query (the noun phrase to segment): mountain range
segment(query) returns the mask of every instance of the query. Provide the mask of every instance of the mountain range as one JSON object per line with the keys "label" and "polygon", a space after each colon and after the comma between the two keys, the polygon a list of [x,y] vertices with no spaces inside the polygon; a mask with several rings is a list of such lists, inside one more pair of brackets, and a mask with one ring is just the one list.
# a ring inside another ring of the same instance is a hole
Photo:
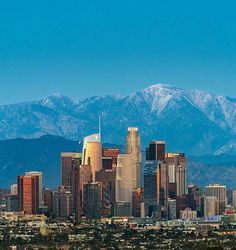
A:
{"label": "mountain range", "polygon": [[145,148],[150,140],[166,140],[168,151],[175,151],[184,152],[190,155],[220,154],[224,153],[231,154],[236,154],[236,99],[224,96],[219,96],[201,91],[197,90],[186,90],[162,84],[156,84],[127,96],[117,95],[110,95],[90,97],[82,100],[74,100],[68,97],[58,94],[54,94],[37,101],[27,102],[0,106],[0,140],[20,138],[30,139],[39,137],[45,135],[53,135],[65,137],[69,140],[82,140],[84,136],[94,133],[98,131],[98,117],[101,116],[102,124],[102,138],[104,142],[120,144],[124,144],[124,140],[128,126],[137,126],[142,140],[142,147]]}

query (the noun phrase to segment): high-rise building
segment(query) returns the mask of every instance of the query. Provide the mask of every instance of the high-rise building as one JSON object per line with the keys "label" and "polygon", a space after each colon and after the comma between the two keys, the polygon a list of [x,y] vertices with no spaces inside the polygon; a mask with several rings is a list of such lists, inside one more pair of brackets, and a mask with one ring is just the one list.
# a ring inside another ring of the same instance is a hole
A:
{"label": "high-rise building", "polygon": [[140,138],[138,134],[138,128],[134,127],[129,127],[128,130],[128,134],[126,138],[126,154],[128,154],[132,155],[133,160],[134,164],[134,172],[135,184],[135,188],[139,188],[141,187],[142,179],[141,180],[142,174],[141,153],[140,148]]}
{"label": "high-rise building", "polygon": [[180,218],[180,211],[186,209],[188,206],[188,200],[187,195],[182,195],[184,196],[177,196],[176,199],[176,217],[179,218]]}
{"label": "high-rise building", "polygon": [[233,203],[233,190],[231,189],[227,189],[226,191],[227,201],[228,205],[231,205],[232,207]]}
{"label": "high-rise building", "polygon": [[172,197],[175,193],[177,197],[178,196],[181,196],[186,194],[186,158],[184,154],[182,153],[167,153],[166,156],[166,164],[168,165],[169,183],[169,187],[171,190],[171,195]]}
{"label": "high-rise building", "polygon": [[132,216],[131,215],[131,202],[127,202],[123,201],[124,202],[118,201],[120,202],[116,202],[114,206],[114,215],[120,217]]}
{"label": "high-rise building", "polygon": [[72,204],[72,195],[70,191],[63,186],[58,187],[58,191],[54,191],[53,194],[53,215],[57,218],[67,218],[72,215],[72,209],[73,211]]}
{"label": "high-rise building", "polygon": [[205,196],[204,199],[204,216],[207,217],[217,215],[219,215],[219,202],[217,197],[215,196]]}
{"label": "high-rise building", "polygon": [[[112,168],[115,168],[117,165],[117,159],[120,152],[119,148],[103,148],[102,151],[102,155],[104,158],[105,159],[107,157],[111,159],[112,161]],[[106,167],[105,169],[107,169]]]}
{"label": "high-rise building", "polygon": [[109,216],[107,215],[111,215],[112,211],[112,206],[114,205],[115,201],[115,187],[116,175],[116,171],[114,170],[107,170],[103,169],[98,172],[96,172],[96,181],[102,183],[102,215]]}
{"label": "high-rise building", "polygon": [[146,150],[146,160],[157,161],[164,161],[165,159],[165,141],[151,141],[148,148]]}
{"label": "high-rise building", "polygon": [[204,201],[202,193],[202,188],[198,186],[195,186],[191,184],[188,187],[188,192],[187,196],[188,202],[188,207],[192,209],[192,210],[197,212],[197,216],[199,217],[203,217],[204,211]]}
{"label": "high-rise building", "polygon": [[102,183],[100,182],[92,182],[88,183],[85,183],[84,186],[84,213],[86,217],[90,218],[94,218],[99,219],[101,216],[102,198]]}
{"label": "high-rise building", "polygon": [[102,160],[102,169],[109,170],[113,169],[112,158],[113,157],[104,157],[103,155]]}
{"label": "high-rise building", "polygon": [[77,153],[71,152],[63,152],[65,153],[61,153],[61,182],[62,186],[69,188],[71,185],[70,180],[71,182],[71,176],[72,160],[74,156]]}
{"label": "high-rise building", "polygon": [[214,196],[218,199],[219,205],[219,213],[221,214],[223,213],[225,208],[227,204],[226,191],[226,186],[224,185],[216,184],[213,184],[206,186],[206,195],[204,196]]}
{"label": "high-rise building", "polygon": [[39,209],[39,177],[37,176],[33,176],[27,175],[29,176],[18,176],[18,189],[19,203],[19,207],[20,211],[24,211],[27,214],[37,214]]}
{"label": "high-rise building", "polygon": [[175,220],[176,218],[176,200],[174,199],[168,199],[168,219],[171,220]]}
{"label": "high-rise building", "polygon": [[232,204],[235,210],[236,208],[236,190],[233,190],[232,193]]}
{"label": "high-rise building", "polygon": [[[166,211],[167,211],[167,203],[169,196],[169,179],[168,170],[168,166],[166,162],[160,162],[157,169],[157,203],[161,208],[163,212]],[[167,212],[166,215],[167,217]]]}
{"label": "high-rise building", "polygon": [[48,188],[44,188],[43,191],[44,203],[46,207],[47,205],[48,212],[51,213],[52,211],[52,204],[53,192],[52,190]]}
{"label": "high-rise building", "polygon": [[141,217],[141,204],[143,203],[144,193],[142,188],[138,188],[134,189],[132,197],[132,216],[137,217]]}
{"label": "high-rise building", "polygon": [[[132,197],[133,191],[135,187],[136,182],[135,173],[135,167],[133,158],[131,154],[120,154],[118,157],[117,161],[116,176],[116,202],[127,203],[128,201],[131,205],[132,203]],[[131,215],[131,209],[129,214],[126,215]]]}
{"label": "high-rise building", "polygon": [[10,194],[8,195],[6,195],[6,211],[8,212],[12,212],[19,211],[19,200],[18,195],[14,195]]}
{"label": "high-rise building", "polygon": [[18,195],[18,188],[17,184],[12,184],[11,187],[11,195]]}
{"label": "high-rise building", "polygon": [[80,167],[82,154],[78,153],[74,155],[72,159],[71,176],[71,181],[70,179],[71,186],[70,191],[71,189],[72,197],[72,203],[74,218],[76,221],[80,218],[82,211],[81,203],[80,198],[81,198],[80,191]]}
{"label": "high-rise building", "polygon": [[82,164],[85,165],[90,165],[92,170],[92,178],[93,182],[95,182],[95,178],[96,172],[102,169],[102,151],[100,134],[94,134],[84,138],[83,151]]}
{"label": "high-rise building", "polygon": [[92,182],[92,173],[91,166],[89,165],[80,165],[80,198],[81,206],[80,206],[82,209],[82,214],[84,214],[84,184],[91,182]]}
{"label": "high-rise building", "polygon": [[43,202],[43,195],[42,190],[43,192],[42,187],[42,172],[35,171],[31,171],[29,172],[25,172],[26,177],[27,175],[30,176],[38,176],[39,184],[39,207],[42,206]]}
{"label": "high-rise building", "polygon": [[158,184],[157,179],[157,175],[158,161],[146,161],[145,165],[144,166],[144,202],[150,205],[151,204],[157,204],[157,186]]}

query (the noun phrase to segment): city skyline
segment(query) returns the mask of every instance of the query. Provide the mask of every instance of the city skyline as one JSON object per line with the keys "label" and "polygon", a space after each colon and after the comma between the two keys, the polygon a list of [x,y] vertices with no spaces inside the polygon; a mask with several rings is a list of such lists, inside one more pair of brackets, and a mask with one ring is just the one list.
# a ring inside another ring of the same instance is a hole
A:
{"label": "city skyline", "polygon": [[102,1],[75,0],[65,1],[21,1],[13,0],[0,2],[0,229],[0,249],[61,249],[65,250],[88,249],[236,249],[236,64],[236,2],[232,0],[226,1],[153,0],[145,1],[132,0]]}
{"label": "city skyline", "polygon": [[[55,186],[51,191],[47,188],[42,189],[42,172],[34,171],[27,172],[23,175],[17,177],[17,184],[12,184],[10,194],[6,193],[6,207],[8,212],[14,212],[21,211],[27,214],[34,214],[41,213],[65,219],[71,216],[77,221],[83,214],[89,219],[111,216],[134,216],[143,218],[147,216],[154,217],[158,220],[163,219],[196,219],[206,213],[208,217],[222,214],[232,208],[228,204],[229,194],[226,195],[226,185],[213,184],[209,183],[206,187],[206,194],[202,193],[202,187],[190,182],[186,177],[187,159],[184,153],[171,153],[166,150],[165,141],[151,141],[146,149],[146,155],[143,162],[141,156],[140,139],[137,127],[128,127],[125,142],[125,152],[120,152],[118,148],[103,148],[100,144],[100,134],[94,134],[84,137],[84,143],[83,150],[79,152],[61,152],[61,182],[56,192]],[[89,143],[95,143],[92,148],[88,147]],[[233,200],[229,204],[235,204]],[[235,199],[232,192],[232,199]]]}

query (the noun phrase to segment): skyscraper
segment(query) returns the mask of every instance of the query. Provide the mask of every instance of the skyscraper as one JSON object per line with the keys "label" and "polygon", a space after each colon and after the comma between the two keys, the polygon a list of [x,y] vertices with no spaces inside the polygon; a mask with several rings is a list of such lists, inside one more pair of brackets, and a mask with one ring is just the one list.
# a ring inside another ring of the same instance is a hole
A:
{"label": "skyscraper", "polygon": [[39,209],[39,177],[37,176],[33,176],[27,175],[29,176],[18,176],[18,187],[19,205],[20,211],[24,211],[27,214],[37,214],[37,213]]}
{"label": "skyscraper", "polygon": [[141,217],[141,204],[143,203],[144,193],[142,188],[137,188],[133,191],[132,200],[132,216],[137,217]]}
{"label": "skyscraper", "polygon": [[149,205],[154,204],[152,205],[157,205],[157,186],[158,184],[157,175],[158,161],[146,161],[144,168],[144,202],[145,202]]}
{"label": "skyscraper", "polygon": [[102,169],[102,152],[101,143],[100,134],[94,134],[84,138],[83,151],[82,164],[85,165],[90,165],[92,170],[92,179],[94,183],[95,181],[95,175],[96,171],[98,171]]}
{"label": "skyscraper", "polygon": [[30,176],[38,176],[39,184],[39,207],[43,205],[43,195],[42,190],[43,192],[42,187],[42,172],[35,171],[31,171],[29,172],[25,172],[26,177],[27,175]]}
{"label": "skyscraper", "polygon": [[205,196],[204,199],[204,216],[207,217],[217,215],[219,215],[219,202],[217,197],[215,196]]}
{"label": "skyscraper", "polygon": [[61,182],[62,186],[68,187],[67,188],[71,186],[71,182],[70,184],[71,178],[71,173],[72,163],[72,159],[76,153],[72,152],[63,152],[65,153],[61,153]]}
{"label": "skyscraper", "polygon": [[132,154],[120,154],[119,156],[118,154],[116,173],[116,203],[120,203],[125,204],[129,203],[130,205],[129,214],[125,214],[127,215],[131,215],[132,197],[133,191],[135,187],[136,182],[135,173],[135,169],[134,160]]}
{"label": "skyscraper", "polygon": [[232,190],[232,204],[234,208],[235,210],[236,208],[236,190]]}
{"label": "skyscraper", "polygon": [[[107,158],[105,157],[111,158],[112,164],[112,168],[115,168],[117,165],[117,158],[120,152],[119,148],[103,148],[102,151],[102,156],[105,160]],[[104,167],[104,164],[103,163],[103,168],[106,169],[108,168]]]}
{"label": "skyscraper", "polygon": [[53,215],[58,218],[66,218],[72,215],[72,195],[70,191],[63,186],[58,187],[58,191],[54,191],[53,194]]}
{"label": "skyscraper", "polygon": [[169,196],[169,179],[168,170],[168,166],[166,162],[160,162],[157,168],[157,204],[160,206],[162,214],[162,217],[166,218],[168,216],[167,212],[168,208],[167,204]]}
{"label": "skyscraper", "polygon": [[90,218],[94,218],[99,219],[101,216],[102,198],[102,183],[100,182],[92,182],[84,184],[84,213],[86,217]]}
{"label": "skyscraper", "polygon": [[74,155],[72,159],[71,176],[71,181],[70,179],[71,186],[70,191],[71,189],[72,197],[72,204],[74,217],[76,221],[80,218],[82,210],[80,198],[81,198],[80,193],[80,167],[82,154],[78,153]]}
{"label": "skyscraper", "polygon": [[202,193],[202,188],[199,186],[195,186],[191,184],[188,187],[188,192],[187,196],[188,202],[188,208],[189,206],[192,210],[197,211],[197,216],[199,217],[203,217],[204,211],[204,201]]}
{"label": "skyscraper", "polygon": [[19,211],[19,199],[18,195],[15,195],[9,194],[7,195],[6,196],[6,211],[8,212],[12,212]]}
{"label": "skyscraper", "polygon": [[129,127],[128,130],[128,134],[126,138],[126,154],[128,154],[132,155],[133,160],[134,164],[134,172],[135,184],[135,188],[139,188],[141,187],[142,179],[141,180],[142,172],[141,156],[140,145],[140,138],[138,134],[138,128],[134,127]]}
{"label": "skyscraper", "polygon": [[110,170],[103,169],[98,172],[96,172],[96,181],[102,183],[102,214],[105,215],[111,215],[112,211],[112,206],[114,205],[115,201],[115,191],[116,175],[116,171],[114,170],[108,169]]}
{"label": "skyscraper", "polygon": [[[167,153],[166,156],[166,164],[168,165],[169,183],[169,187],[172,188],[171,191],[176,193],[176,196],[181,196],[186,194],[186,159],[184,154],[182,153]],[[174,190],[174,187],[176,187],[176,190]]]}
{"label": "skyscraper", "polygon": [[206,197],[210,196],[214,196],[218,199],[219,205],[219,213],[221,214],[223,213],[225,208],[227,204],[226,191],[226,187],[225,185],[215,184],[211,184],[207,186],[206,187]]}
{"label": "skyscraper", "polygon": [[165,141],[151,141],[148,148],[146,150],[146,160],[150,160],[152,161],[154,160],[159,161],[164,161],[165,159]]}
{"label": "skyscraper", "polygon": [[52,203],[53,191],[48,188],[44,188],[46,189],[43,189],[43,194],[45,207],[46,205],[48,209],[49,214],[50,213],[52,212]]}

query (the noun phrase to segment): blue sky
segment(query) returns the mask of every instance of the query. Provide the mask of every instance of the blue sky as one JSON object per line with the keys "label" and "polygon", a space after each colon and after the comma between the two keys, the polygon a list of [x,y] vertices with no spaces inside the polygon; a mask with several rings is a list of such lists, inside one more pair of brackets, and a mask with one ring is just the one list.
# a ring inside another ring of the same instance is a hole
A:
{"label": "blue sky", "polygon": [[236,97],[236,1],[191,1],[177,0],[169,1],[149,0],[145,1],[135,0],[122,0],[116,1],[108,0],[92,1],[88,0],[52,1],[48,0],[34,1],[25,1],[13,0],[11,1],[0,1],[0,104],[17,102],[37,99],[55,93],[59,93],[76,98],[114,93],[128,94],[156,83],[165,83],[179,87],[192,89],[196,88],[219,94]]}

